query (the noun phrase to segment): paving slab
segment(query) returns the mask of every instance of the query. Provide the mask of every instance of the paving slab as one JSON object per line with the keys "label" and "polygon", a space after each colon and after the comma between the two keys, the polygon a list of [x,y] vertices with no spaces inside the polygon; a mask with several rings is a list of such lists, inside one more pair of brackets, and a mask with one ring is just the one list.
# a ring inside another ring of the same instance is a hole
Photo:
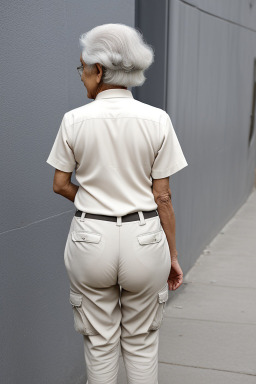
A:
{"label": "paving slab", "polygon": [[256,326],[251,324],[231,323],[175,318],[164,318],[160,333],[160,339],[159,362],[203,368],[214,369],[238,373],[256,375]]}
{"label": "paving slab", "polygon": [[194,283],[190,284],[186,284],[185,287],[180,294],[175,295],[173,299],[168,301],[165,310],[165,317],[185,318],[224,322],[247,323],[256,325],[256,290],[249,288],[225,287],[214,285],[210,285]]}
{"label": "paving slab", "polygon": [[246,205],[242,207],[242,209],[238,211],[235,215],[236,219],[247,220],[253,220],[255,216],[255,206],[256,202],[254,200],[253,203],[250,204],[246,203]]}
{"label": "paving slab", "polygon": [[241,287],[253,289],[256,289],[256,257],[244,254],[232,255],[223,252],[216,255],[201,255],[194,266],[188,272],[184,278],[184,283],[196,282],[199,283],[219,285],[233,287]]}
{"label": "paving slab", "polygon": [[[226,232],[222,234],[217,235],[207,248],[214,252],[223,252],[224,248],[226,253],[232,254],[236,254],[238,253],[243,254],[244,250],[248,254],[253,255],[251,256],[256,256],[256,236],[252,236],[251,234],[246,233],[245,229],[242,230],[238,229],[231,230]],[[256,233],[256,229],[254,228],[254,229]]]}
{"label": "paving slab", "polygon": [[[248,375],[229,372],[221,371],[209,369],[203,369],[191,367],[166,364],[159,363],[159,384],[255,384],[255,376]],[[124,383],[120,382],[120,384],[126,384],[124,381]]]}
{"label": "paving slab", "polygon": [[219,233],[206,248],[206,253],[208,248],[212,253],[217,252],[221,252],[225,251],[231,254],[243,253],[245,251],[246,254],[250,254],[256,257],[256,236],[252,231],[256,232],[255,226],[255,220],[254,223],[250,225],[245,224],[243,229],[239,228],[226,229]]}

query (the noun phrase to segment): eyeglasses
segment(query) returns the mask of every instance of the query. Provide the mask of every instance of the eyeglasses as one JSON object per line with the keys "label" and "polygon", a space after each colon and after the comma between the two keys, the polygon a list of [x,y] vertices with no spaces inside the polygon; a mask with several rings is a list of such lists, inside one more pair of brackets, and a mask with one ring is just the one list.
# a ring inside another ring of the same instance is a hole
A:
{"label": "eyeglasses", "polygon": [[84,68],[82,64],[81,66],[77,67],[77,70],[81,78]]}
{"label": "eyeglasses", "polygon": [[[80,76],[81,77],[83,73],[84,68],[83,65],[79,65],[81,66],[77,67],[77,70]],[[104,76],[106,69],[103,65],[102,68],[103,76]]]}

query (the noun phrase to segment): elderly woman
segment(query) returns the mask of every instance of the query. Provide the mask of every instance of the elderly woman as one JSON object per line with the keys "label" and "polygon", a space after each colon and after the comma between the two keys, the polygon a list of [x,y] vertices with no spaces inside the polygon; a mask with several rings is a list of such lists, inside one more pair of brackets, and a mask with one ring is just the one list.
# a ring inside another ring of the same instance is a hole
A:
{"label": "elderly woman", "polygon": [[[182,284],[183,274],[177,259],[175,239],[175,217],[172,205],[169,177],[188,165],[168,114],[163,110],[138,101],[126,87],[141,86],[145,80],[144,72],[153,62],[154,52],[151,46],[146,44],[138,30],[123,24],[104,24],[96,27],[80,36],[81,54],[79,72],[83,83],[87,90],[87,97],[95,101],[65,113],[47,162],[55,168],[53,191],[74,202],[76,208],[65,246],[64,261],[70,284],[70,300],[73,310],[75,330],[83,335],[85,359],[89,384],[117,384],[119,355],[122,354],[129,384],[158,384],[158,353],[159,329],[163,319],[165,305],[168,298],[168,290],[175,290]],[[70,178],[74,169],[78,186],[72,183]]]}

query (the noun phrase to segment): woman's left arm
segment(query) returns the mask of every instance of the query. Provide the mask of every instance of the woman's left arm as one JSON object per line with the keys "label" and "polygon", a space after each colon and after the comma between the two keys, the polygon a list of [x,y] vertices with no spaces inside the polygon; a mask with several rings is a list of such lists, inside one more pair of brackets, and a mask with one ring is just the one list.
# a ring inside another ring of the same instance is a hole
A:
{"label": "woman's left arm", "polygon": [[79,187],[71,182],[71,180],[72,172],[64,172],[57,169],[55,169],[55,171],[53,183],[53,191],[58,194],[59,194],[68,199],[74,202],[75,196]]}

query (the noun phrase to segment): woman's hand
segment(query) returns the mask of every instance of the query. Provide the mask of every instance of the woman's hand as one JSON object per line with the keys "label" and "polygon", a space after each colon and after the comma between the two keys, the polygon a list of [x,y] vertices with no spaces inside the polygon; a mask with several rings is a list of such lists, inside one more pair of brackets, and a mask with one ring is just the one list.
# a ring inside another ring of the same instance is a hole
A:
{"label": "woman's hand", "polygon": [[171,268],[168,280],[167,283],[168,281],[169,290],[175,290],[182,284],[183,280],[183,273],[181,268],[179,264],[177,259],[176,259],[171,262]]}

